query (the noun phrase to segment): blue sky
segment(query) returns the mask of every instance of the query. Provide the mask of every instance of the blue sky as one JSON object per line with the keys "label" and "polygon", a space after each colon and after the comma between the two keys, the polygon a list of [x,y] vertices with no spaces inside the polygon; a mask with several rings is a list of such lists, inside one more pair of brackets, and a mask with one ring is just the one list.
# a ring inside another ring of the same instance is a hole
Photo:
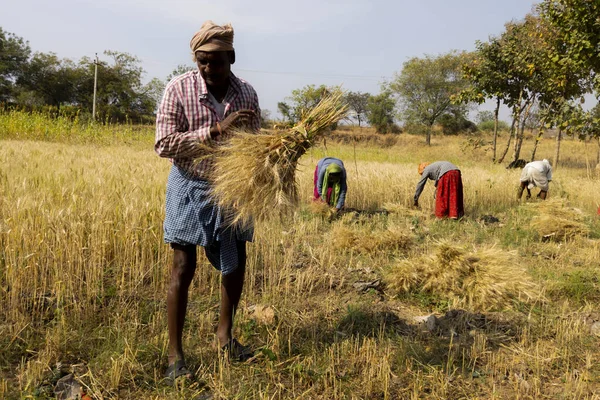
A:
{"label": "blue sky", "polygon": [[295,89],[310,84],[342,85],[348,90],[378,94],[381,82],[399,71],[406,60],[426,54],[438,54],[454,50],[473,50],[475,42],[501,33],[507,21],[523,19],[537,1],[529,0],[398,0],[394,1],[368,0],[333,1],[313,0],[293,1],[277,0],[192,1],[176,0],[0,0],[0,26],[28,40],[33,51],[54,52],[60,56],[77,60],[84,56],[93,57],[97,51],[102,59],[104,49],[128,52],[140,58],[148,80],[153,77],[164,79],[179,64],[192,64],[188,41],[205,20],[210,19],[217,23],[231,22],[234,28],[237,59],[232,71],[256,87],[262,107],[276,114],[276,105]]}

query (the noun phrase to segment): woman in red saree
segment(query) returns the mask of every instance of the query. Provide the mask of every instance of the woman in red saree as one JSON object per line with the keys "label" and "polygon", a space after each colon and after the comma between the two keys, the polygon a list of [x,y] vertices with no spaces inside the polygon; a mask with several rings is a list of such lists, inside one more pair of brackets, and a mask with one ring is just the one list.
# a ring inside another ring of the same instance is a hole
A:
{"label": "woman in red saree", "polygon": [[436,189],[435,197],[436,201],[435,214],[437,218],[443,218],[448,217],[452,219],[458,219],[464,216],[463,191],[462,179],[460,170],[453,164],[447,161],[439,161],[432,163],[423,163],[419,164],[418,171],[422,177],[417,186],[414,198],[414,206],[418,207],[418,200],[428,179],[434,180]]}

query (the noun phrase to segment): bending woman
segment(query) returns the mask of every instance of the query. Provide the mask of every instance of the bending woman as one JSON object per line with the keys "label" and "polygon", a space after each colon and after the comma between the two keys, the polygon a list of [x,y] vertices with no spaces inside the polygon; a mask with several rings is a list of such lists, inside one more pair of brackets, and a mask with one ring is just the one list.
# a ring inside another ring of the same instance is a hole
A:
{"label": "bending woman", "polygon": [[452,219],[457,219],[463,217],[464,213],[462,177],[459,169],[453,164],[447,161],[439,161],[432,163],[421,163],[418,167],[418,173],[422,176],[417,185],[414,197],[414,206],[418,207],[418,200],[428,179],[434,180],[436,189],[435,197],[436,201],[435,214],[437,218],[441,218],[448,217]]}
{"label": "bending woman", "polygon": [[338,211],[344,207],[347,188],[347,177],[343,162],[336,158],[330,157],[326,157],[318,161],[314,175],[314,200],[321,200],[325,202],[330,206],[335,208]]}

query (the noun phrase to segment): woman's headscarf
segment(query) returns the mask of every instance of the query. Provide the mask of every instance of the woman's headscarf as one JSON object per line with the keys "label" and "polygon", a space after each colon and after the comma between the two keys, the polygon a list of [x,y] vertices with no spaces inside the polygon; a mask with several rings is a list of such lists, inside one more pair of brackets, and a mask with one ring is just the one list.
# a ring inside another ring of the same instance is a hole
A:
{"label": "woman's headscarf", "polygon": [[430,163],[428,162],[423,162],[418,165],[418,171],[419,175],[422,175],[424,170]]}
{"label": "woman's headscarf", "polygon": [[[326,168],[323,180],[322,187],[322,198],[326,200],[330,206],[336,207],[340,195],[341,189],[341,181],[343,169],[340,165],[334,163],[330,163]],[[336,181],[331,180],[329,175],[333,173],[339,173],[340,175],[339,179]],[[331,195],[329,199],[327,199],[328,188],[331,184],[332,191]]]}

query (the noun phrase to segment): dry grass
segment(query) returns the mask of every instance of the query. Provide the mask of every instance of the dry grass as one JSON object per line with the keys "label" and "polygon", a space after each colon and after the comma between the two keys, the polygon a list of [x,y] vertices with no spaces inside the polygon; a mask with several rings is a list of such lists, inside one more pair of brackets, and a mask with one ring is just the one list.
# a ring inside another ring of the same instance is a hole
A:
{"label": "dry grass", "polygon": [[214,148],[212,154],[215,159],[213,175],[215,197],[222,206],[233,209],[235,213],[234,222],[263,221],[290,213],[298,202],[298,191],[296,179],[296,170],[299,159],[312,146],[336,123],[345,115],[347,108],[342,99],[344,93],[340,90],[326,96],[312,109],[307,111],[299,123],[289,130],[258,134],[236,132],[225,145]]}
{"label": "dry grass", "polygon": [[397,214],[404,217],[425,217],[429,214],[421,209],[416,208],[412,207],[408,207],[402,204],[394,203],[385,203],[382,208],[392,213]]}
{"label": "dry grass", "polygon": [[462,307],[474,311],[484,311],[492,309],[504,309],[514,306],[514,300],[527,301],[534,301],[540,298],[539,290],[527,272],[517,264],[515,254],[495,247],[487,247],[470,251],[448,243],[439,243],[436,253],[409,260],[402,260],[387,273],[386,280],[390,289],[397,293],[424,292],[450,301],[457,307]]}
{"label": "dry grass", "polygon": [[536,214],[531,223],[532,227],[537,231],[543,240],[564,241],[586,236],[591,232],[584,220],[584,213],[579,209],[570,206],[566,200],[561,198],[552,198],[546,201],[541,201],[527,204],[526,207],[532,212]]}

